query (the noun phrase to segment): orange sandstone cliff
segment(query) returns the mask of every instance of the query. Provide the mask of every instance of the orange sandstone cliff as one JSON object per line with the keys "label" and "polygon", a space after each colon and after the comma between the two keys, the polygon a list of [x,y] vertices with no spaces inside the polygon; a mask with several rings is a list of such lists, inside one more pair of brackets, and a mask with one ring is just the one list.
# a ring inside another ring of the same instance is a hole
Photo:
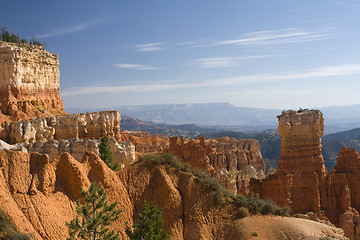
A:
{"label": "orange sandstone cliff", "polygon": [[156,166],[143,162],[136,163],[116,173],[110,170],[106,165],[96,154],[89,152],[85,154],[82,164],[66,153],[61,154],[54,162],[50,163],[47,155],[35,153],[30,154],[5,150],[0,152],[0,207],[9,214],[20,231],[33,234],[36,240],[46,239],[50,240],[67,239],[67,228],[65,223],[73,219],[76,213],[76,200],[80,199],[80,187],[87,189],[91,182],[97,182],[105,188],[110,203],[117,200],[122,211],[121,218],[111,225],[111,229],[120,231],[121,238],[126,239],[125,231],[126,223],[132,224],[141,210],[143,200],[152,201],[162,210],[166,230],[171,239],[179,240],[183,239],[192,240],[224,239],[228,240],[237,239],[251,239],[256,233],[257,239],[315,239],[329,237],[336,239],[342,239],[342,231],[333,227],[303,219],[269,216],[265,217],[257,216],[240,219],[236,217],[237,209],[232,205],[221,205],[216,202],[215,194],[202,184],[191,174],[179,171],[169,166]]}
{"label": "orange sandstone cliff", "polygon": [[59,78],[59,56],[45,51],[42,47],[26,44],[17,44],[0,41],[0,121],[10,120],[14,121],[43,116],[53,116],[60,115],[64,113],[62,101],[59,90],[60,85]]}

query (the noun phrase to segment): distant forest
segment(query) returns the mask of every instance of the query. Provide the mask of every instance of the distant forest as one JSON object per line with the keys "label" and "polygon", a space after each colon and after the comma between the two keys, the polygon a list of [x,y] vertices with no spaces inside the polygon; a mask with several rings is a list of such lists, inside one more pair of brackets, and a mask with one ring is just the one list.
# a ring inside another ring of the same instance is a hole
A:
{"label": "distant forest", "polygon": [[41,46],[45,48],[46,47],[46,43],[37,41],[34,36],[32,36],[30,42],[29,42],[24,38],[22,38],[17,34],[12,33],[12,34],[9,33],[6,26],[2,26],[4,27],[1,27],[1,31],[0,40],[2,41],[16,43],[28,43],[34,45],[36,45]]}

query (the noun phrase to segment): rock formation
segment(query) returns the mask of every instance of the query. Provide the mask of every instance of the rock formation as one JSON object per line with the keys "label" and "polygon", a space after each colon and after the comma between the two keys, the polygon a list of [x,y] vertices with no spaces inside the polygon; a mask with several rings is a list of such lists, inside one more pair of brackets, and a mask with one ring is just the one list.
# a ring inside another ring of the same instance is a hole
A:
{"label": "rock formation", "polygon": [[281,147],[281,156],[276,174],[268,175],[266,179],[260,180],[251,180],[249,187],[250,191],[257,193],[264,199],[270,199],[282,206],[289,205],[293,213],[300,213],[315,212],[320,219],[329,219],[333,224],[343,227],[347,236],[351,239],[359,239],[360,233],[356,230],[360,228],[359,223],[358,212],[360,209],[360,200],[358,196],[360,189],[360,155],[353,149],[342,148],[337,159],[337,164],[327,176],[323,158],[321,154],[321,137],[323,134],[324,122],[323,117],[321,112],[317,110],[302,110],[298,111],[285,111],[278,117],[279,121],[279,126],[278,130],[282,140]]}
{"label": "rock formation", "polygon": [[[82,163],[84,154],[87,150],[95,153],[99,156],[99,151],[98,147],[100,143],[100,140],[92,139],[82,139],[60,140],[54,140],[54,139],[47,142],[38,141],[34,143],[29,143],[21,145],[30,153],[37,152],[43,154],[47,154],[49,157],[49,163],[53,162],[61,153],[66,152],[70,154],[73,158]],[[114,162],[118,163],[121,169],[129,165],[135,161],[135,146],[130,142],[122,142],[118,143],[112,136],[109,140],[110,147],[113,154],[113,158]]]}
{"label": "rock formation", "polygon": [[59,56],[45,51],[42,47],[26,44],[17,44],[0,41],[0,112],[5,120],[20,120],[43,116],[52,116],[64,114],[62,100],[59,93]]}
{"label": "rock formation", "polygon": [[118,140],[121,139],[120,132],[120,123],[121,119],[119,111],[103,111],[101,112],[92,112],[76,114],[68,114],[63,116],[33,119],[16,122],[6,122],[1,131],[0,129],[0,139],[10,143],[32,143],[38,141],[48,141],[52,139],[58,140],[61,139],[67,139],[78,138],[82,139],[86,138],[93,139],[101,138],[105,134],[110,137],[114,137]]}
{"label": "rock formation", "polygon": [[164,148],[168,146],[168,138],[163,135],[152,135],[148,132],[134,131],[122,131],[121,134],[121,140],[124,142],[128,141],[132,142],[135,146],[136,151],[138,154],[155,153],[162,153]]}
{"label": "rock formation", "polygon": [[206,170],[212,175],[218,178],[223,185],[233,193],[243,192],[247,192],[247,186],[250,178],[260,179],[264,178],[265,164],[261,155],[259,143],[255,140],[241,140],[231,139],[227,137],[207,140],[203,137],[199,137],[199,140],[170,137],[169,140],[169,148],[164,148],[164,152],[168,152],[177,155],[181,161],[189,163],[192,167]]}
{"label": "rock formation", "polygon": [[126,239],[125,230],[126,224],[131,225],[141,210],[143,200],[152,201],[162,210],[166,230],[171,239],[178,240],[185,239],[189,240],[222,239],[248,239],[257,234],[259,239],[294,239],[342,238],[342,231],[333,227],[303,219],[289,218],[271,216],[267,217],[258,216],[239,219],[233,214],[238,210],[232,205],[221,205],[216,202],[215,193],[211,191],[205,186],[199,183],[194,176],[188,173],[178,171],[168,166],[157,166],[140,162],[122,170],[118,174],[110,170],[104,162],[100,160],[96,154],[89,152],[85,153],[83,162],[81,163],[72,158],[68,153],[64,153],[51,163],[45,154],[33,153],[31,154],[5,150],[0,152],[0,208],[7,212],[21,232],[33,233],[36,240],[67,239],[67,228],[65,224],[75,217],[76,202],[80,197],[80,187],[87,189],[91,182],[96,182],[105,188],[109,202],[119,201],[119,208],[123,210],[119,219],[109,227],[120,232],[120,239]]}
{"label": "rock formation", "polygon": [[283,111],[282,115],[278,116],[279,124],[278,131],[281,138],[281,149],[277,172],[280,174],[285,173],[310,173],[315,172],[321,177],[326,175],[326,171],[322,154],[321,153],[321,137],[324,133],[324,121],[322,113],[318,110],[304,110],[294,111],[290,110],[288,111]]}
{"label": "rock formation", "polygon": [[317,110],[306,110],[295,112],[297,111],[285,111],[278,117],[279,123],[278,131],[281,137],[281,157],[279,160],[278,168],[276,173],[261,181],[252,181],[250,185],[250,190],[258,193],[265,199],[270,198],[281,206],[289,205],[294,213],[316,212],[320,212],[320,186],[325,181],[326,171],[323,158],[321,154],[321,136],[323,135],[324,123],[322,113]]}

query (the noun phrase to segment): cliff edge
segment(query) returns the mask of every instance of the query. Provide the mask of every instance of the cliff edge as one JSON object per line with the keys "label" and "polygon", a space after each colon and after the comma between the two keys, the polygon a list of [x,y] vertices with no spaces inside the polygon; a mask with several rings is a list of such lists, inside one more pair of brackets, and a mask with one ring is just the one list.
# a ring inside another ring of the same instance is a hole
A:
{"label": "cliff edge", "polygon": [[59,58],[58,54],[52,54],[41,47],[29,44],[11,43],[0,41],[0,120],[5,121],[15,121],[46,116],[56,116],[64,113],[62,101],[59,90],[60,85]]}

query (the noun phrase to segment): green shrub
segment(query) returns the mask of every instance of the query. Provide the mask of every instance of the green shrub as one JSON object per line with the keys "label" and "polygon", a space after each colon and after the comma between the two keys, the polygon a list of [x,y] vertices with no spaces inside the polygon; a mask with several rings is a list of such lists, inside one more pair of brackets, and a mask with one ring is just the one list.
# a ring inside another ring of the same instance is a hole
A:
{"label": "green shrub", "polygon": [[113,160],[113,156],[109,143],[109,139],[105,134],[102,138],[101,136],[99,147],[99,153],[100,157],[107,165],[111,170],[116,171],[120,170],[118,163],[114,163]]}
{"label": "green shrub", "polygon": [[33,237],[29,234],[27,234],[18,232],[18,231],[15,225],[9,216],[1,209],[0,210],[0,236],[2,236],[1,240],[2,239],[7,240],[29,240]]}
{"label": "green shrub", "polygon": [[189,172],[191,168],[191,165],[187,163],[183,163],[177,160],[176,158],[177,157],[172,154],[165,153],[163,154],[150,154],[139,156],[139,161],[145,161],[151,163],[155,165],[159,165],[163,164],[171,166],[178,170],[185,172]]}
{"label": "green shrub", "polygon": [[86,202],[83,206],[78,200],[76,210],[77,214],[76,218],[66,224],[68,227],[69,236],[68,240],[81,239],[116,240],[120,239],[119,233],[112,230],[110,231],[107,226],[118,219],[122,210],[116,209],[118,203],[116,202],[109,205],[107,201],[106,193],[103,187],[99,188],[98,184],[94,181],[90,186],[89,190],[85,191],[80,187],[81,194]]}
{"label": "green shrub", "polygon": [[237,209],[236,214],[236,218],[244,218],[248,216],[249,214],[249,213],[248,209],[244,207],[239,207],[241,208]]}
{"label": "green shrub", "polygon": [[284,216],[290,216],[290,212],[291,210],[288,206],[282,207],[277,206],[277,208],[274,213],[275,215]]}
{"label": "green shrub", "polygon": [[[278,206],[273,202],[260,199],[258,194],[251,194],[247,197],[243,195],[239,194],[235,196],[227,189],[222,185],[221,185],[217,179],[208,175],[208,173],[203,170],[190,168],[192,166],[186,163],[179,162],[175,156],[171,154],[149,154],[140,156],[139,159],[141,161],[145,161],[155,165],[159,165],[164,164],[171,166],[180,171],[192,173],[195,176],[197,180],[206,186],[211,190],[215,192],[215,198],[218,203],[224,203],[224,199],[228,200],[228,202],[231,202],[241,209],[239,214],[239,217],[244,216],[249,214],[259,214],[259,213],[263,215],[272,214],[283,216],[289,216],[290,210],[287,206],[283,208]],[[246,214],[244,210],[244,209],[246,209]]]}
{"label": "green shrub", "polygon": [[127,226],[126,230],[126,234],[129,236],[130,240],[164,240],[168,239],[168,235],[163,228],[163,220],[161,211],[152,203],[148,203],[144,200],[144,206],[142,211],[139,215],[139,219],[133,226],[133,231]]}

